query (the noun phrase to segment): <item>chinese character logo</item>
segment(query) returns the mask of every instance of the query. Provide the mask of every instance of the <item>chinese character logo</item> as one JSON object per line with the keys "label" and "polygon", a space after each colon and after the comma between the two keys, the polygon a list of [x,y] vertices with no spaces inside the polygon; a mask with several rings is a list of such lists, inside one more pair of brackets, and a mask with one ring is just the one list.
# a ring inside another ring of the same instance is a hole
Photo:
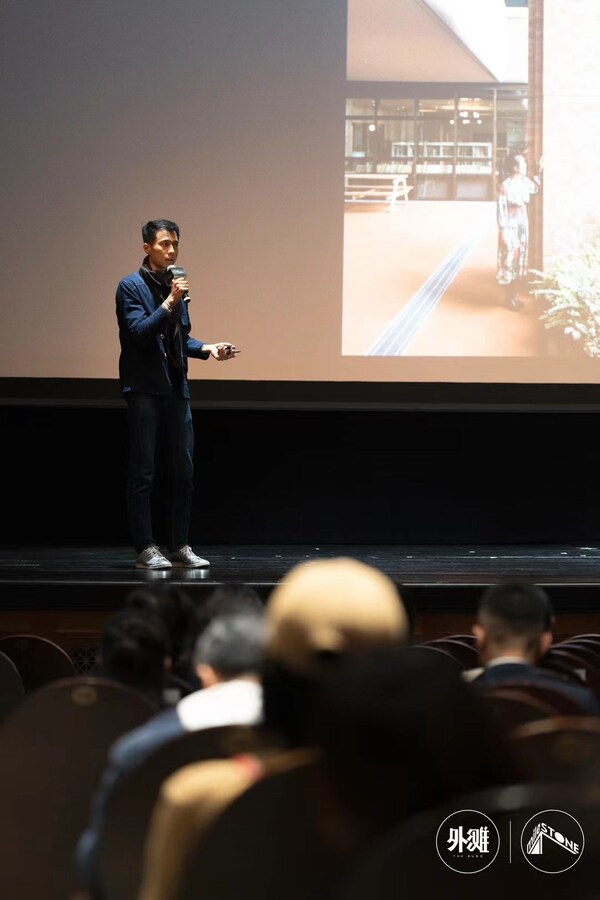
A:
{"label": "chinese character logo", "polygon": [[545,873],[559,873],[570,869],[582,856],[585,841],[583,830],[577,820],[571,815],[560,810],[544,810],[529,819],[521,834],[521,848],[526,860],[535,868]]}
{"label": "chinese character logo", "polygon": [[489,853],[489,827],[485,825],[478,828],[469,828],[465,836],[462,824],[456,828],[449,828],[450,836],[448,839],[448,850],[451,851],[457,850],[460,855],[466,850],[471,854],[478,850],[480,854]]}
{"label": "chinese character logo", "polygon": [[489,817],[477,810],[460,810],[447,817],[440,826],[436,835],[436,848],[441,861],[454,871],[464,874],[472,874],[482,871],[492,863],[499,852],[500,842],[498,829]]}

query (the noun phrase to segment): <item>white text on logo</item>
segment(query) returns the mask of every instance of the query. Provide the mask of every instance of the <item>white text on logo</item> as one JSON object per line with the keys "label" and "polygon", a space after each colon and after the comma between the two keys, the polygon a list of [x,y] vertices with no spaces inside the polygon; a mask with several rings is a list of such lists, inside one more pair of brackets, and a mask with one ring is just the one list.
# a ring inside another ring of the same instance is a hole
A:
{"label": "white text on logo", "polygon": [[463,827],[462,825],[457,828],[449,828],[450,835],[448,839],[448,851],[451,852],[456,850],[460,853],[465,851],[470,852],[478,851],[481,853],[485,853],[489,852],[489,828],[485,826],[467,829],[466,836],[463,833]]}

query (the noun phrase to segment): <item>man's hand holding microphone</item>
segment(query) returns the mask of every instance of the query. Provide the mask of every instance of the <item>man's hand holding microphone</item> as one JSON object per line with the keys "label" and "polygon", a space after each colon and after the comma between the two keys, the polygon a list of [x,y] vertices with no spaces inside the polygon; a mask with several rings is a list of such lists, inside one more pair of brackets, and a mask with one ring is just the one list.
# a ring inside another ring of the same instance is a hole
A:
{"label": "man's hand holding microphone", "polygon": [[189,303],[191,299],[188,292],[189,286],[187,279],[187,274],[182,267],[174,265],[169,265],[166,270],[167,276],[167,281],[170,285],[171,291],[169,297],[165,300],[166,308],[170,311],[181,301]]}

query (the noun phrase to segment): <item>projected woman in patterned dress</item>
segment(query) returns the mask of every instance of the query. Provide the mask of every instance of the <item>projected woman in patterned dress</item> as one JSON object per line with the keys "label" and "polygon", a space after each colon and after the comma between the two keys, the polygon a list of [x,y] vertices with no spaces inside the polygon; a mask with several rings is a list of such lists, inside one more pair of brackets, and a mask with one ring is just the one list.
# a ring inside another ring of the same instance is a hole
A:
{"label": "projected woman in patterned dress", "polygon": [[521,309],[523,304],[519,297],[528,268],[529,225],[527,208],[531,195],[537,192],[540,179],[531,180],[527,175],[527,164],[524,156],[518,154],[508,157],[507,166],[510,173],[501,183],[497,201],[497,220],[499,229],[497,267],[497,282],[504,287],[506,304],[513,310]]}

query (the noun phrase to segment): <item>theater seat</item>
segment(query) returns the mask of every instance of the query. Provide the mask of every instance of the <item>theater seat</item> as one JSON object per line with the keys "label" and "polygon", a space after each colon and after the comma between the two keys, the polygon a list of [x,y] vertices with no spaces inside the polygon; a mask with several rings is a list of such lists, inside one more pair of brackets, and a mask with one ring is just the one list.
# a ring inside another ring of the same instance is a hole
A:
{"label": "theater seat", "polygon": [[506,736],[519,725],[538,719],[551,718],[555,713],[555,709],[545,700],[539,699],[523,690],[493,687],[481,691],[481,698],[491,716]]}
{"label": "theater seat", "polygon": [[[321,807],[319,790],[318,761],[308,757],[256,782],[223,810],[197,846],[176,900],[281,900],[306,900],[311,897],[327,896],[329,886],[337,877],[340,860],[323,838],[320,819]],[[224,864],[224,860],[231,860],[231,864]]]}
{"label": "theater seat", "polygon": [[74,664],[70,657],[59,645],[48,639],[34,634],[12,634],[0,638],[0,651],[8,655],[19,671],[26,692],[28,693],[53,680],[75,676],[76,672]]}
{"label": "theater seat", "polygon": [[11,659],[4,653],[0,651],[0,723],[4,720],[9,713],[16,707],[23,697],[25,692],[22,680],[17,668]]}
{"label": "theater seat", "polygon": [[0,871],[0,896],[12,900],[65,900],[75,886],[72,862],[75,844],[88,819],[91,797],[106,763],[109,746],[122,734],[145,722],[158,709],[145,695],[112,681],[87,676],[54,681],[27,695],[6,719],[0,734],[0,844],[5,850]]}
{"label": "theater seat", "polygon": [[600,720],[595,717],[577,716],[561,716],[550,719],[534,721],[519,726],[511,735],[511,741],[516,752],[530,773],[532,779],[539,782],[564,783],[587,785],[597,790],[600,783]]}

